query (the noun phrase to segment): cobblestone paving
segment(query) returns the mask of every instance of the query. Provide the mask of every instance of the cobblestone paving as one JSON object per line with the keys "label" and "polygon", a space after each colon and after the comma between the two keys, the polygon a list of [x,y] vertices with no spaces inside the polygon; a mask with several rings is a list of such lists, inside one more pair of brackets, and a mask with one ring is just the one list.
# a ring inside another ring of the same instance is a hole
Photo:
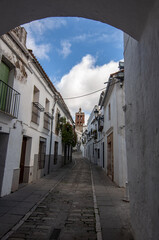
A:
{"label": "cobblestone paving", "polygon": [[92,186],[91,180],[90,169],[89,164],[81,159],[77,159],[76,166],[72,169],[49,195],[39,205],[35,210],[19,229],[15,232],[8,238],[11,240],[37,239],[64,240],[93,240],[97,239],[96,235],[95,224],[94,203],[93,205]]}

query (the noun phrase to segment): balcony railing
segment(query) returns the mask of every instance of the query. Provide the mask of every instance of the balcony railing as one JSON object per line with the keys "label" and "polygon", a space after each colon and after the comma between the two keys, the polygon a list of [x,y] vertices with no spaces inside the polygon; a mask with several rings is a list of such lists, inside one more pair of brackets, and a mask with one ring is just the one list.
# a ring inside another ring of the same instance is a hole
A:
{"label": "balcony railing", "polygon": [[1,80],[0,81],[0,111],[1,111],[9,115],[14,118],[17,118],[18,116],[19,109],[20,97],[20,93],[19,93],[7,84]]}

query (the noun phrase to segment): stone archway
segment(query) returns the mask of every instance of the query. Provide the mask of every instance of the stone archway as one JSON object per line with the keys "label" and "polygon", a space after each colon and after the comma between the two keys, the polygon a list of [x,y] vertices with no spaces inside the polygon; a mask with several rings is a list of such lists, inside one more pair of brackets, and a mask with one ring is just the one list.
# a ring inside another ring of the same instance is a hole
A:
{"label": "stone archway", "polygon": [[35,20],[47,17],[56,16],[71,16],[82,17],[100,21],[111,25],[122,30],[127,33],[138,41],[140,37],[143,30],[150,10],[153,5],[154,0],[149,1],[139,0],[121,0],[123,1],[115,0],[52,0],[13,0],[2,0],[0,4],[0,20],[1,24],[0,31],[0,35],[1,35],[18,26],[25,23]]}
{"label": "stone archway", "polygon": [[158,91],[159,87],[159,69],[158,65],[159,61],[159,23],[158,19],[159,13],[159,1],[157,0],[79,0],[1,0],[0,5],[0,35],[21,24],[45,17],[56,16],[75,16],[88,18],[107,23],[122,30],[131,36],[125,36],[125,45],[124,54],[125,60],[126,104],[126,131],[128,166],[128,174],[130,182],[130,197],[132,224],[136,240],[142,240],[159,239],[159,230],[158,226],[159,218],[159,190],[159,176],[158,172],[159,166],[159,97]]}

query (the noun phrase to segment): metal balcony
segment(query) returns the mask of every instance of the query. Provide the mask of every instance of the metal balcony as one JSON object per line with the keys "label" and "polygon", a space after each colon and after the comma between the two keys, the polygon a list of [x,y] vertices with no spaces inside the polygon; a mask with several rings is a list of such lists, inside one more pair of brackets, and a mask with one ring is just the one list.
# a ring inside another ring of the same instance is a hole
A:
{"label": "metal balcony", "polygon": [[0,81],[0,111],[14,118],[17,118],[18,116],[19,109],[20,97],[20,93],[15,90],[7,84],[1,80]]}

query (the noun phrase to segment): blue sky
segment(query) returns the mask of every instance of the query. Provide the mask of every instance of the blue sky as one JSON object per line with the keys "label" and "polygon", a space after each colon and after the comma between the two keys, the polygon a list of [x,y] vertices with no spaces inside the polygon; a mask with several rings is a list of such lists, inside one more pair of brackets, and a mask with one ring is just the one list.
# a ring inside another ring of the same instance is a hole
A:
{"label": "blue sky", "polygon": [[[54,84],[61,93],[64,98],[80,95],[91,92],[104,87],[103,83],[104,83],[112,72],[118,70],[118,61],[123,59],[123,34],[121,31],[103,23],[91,20],[80,18],[73,18],[69,17],[65,18],[48,18],[32,22],[24,25],[28,33],[27,47],[32,49],[35,55]],[[66,100],[66,103],[70,109],[70,110],[73,115],[81,106],[88,116],[93,108],[93,104],[96,104],[100,93],[95,94],[95,95],[74,101],[74,105],[72,101]],[[85,103],[85,102],[87,102],[87,107]]]}

